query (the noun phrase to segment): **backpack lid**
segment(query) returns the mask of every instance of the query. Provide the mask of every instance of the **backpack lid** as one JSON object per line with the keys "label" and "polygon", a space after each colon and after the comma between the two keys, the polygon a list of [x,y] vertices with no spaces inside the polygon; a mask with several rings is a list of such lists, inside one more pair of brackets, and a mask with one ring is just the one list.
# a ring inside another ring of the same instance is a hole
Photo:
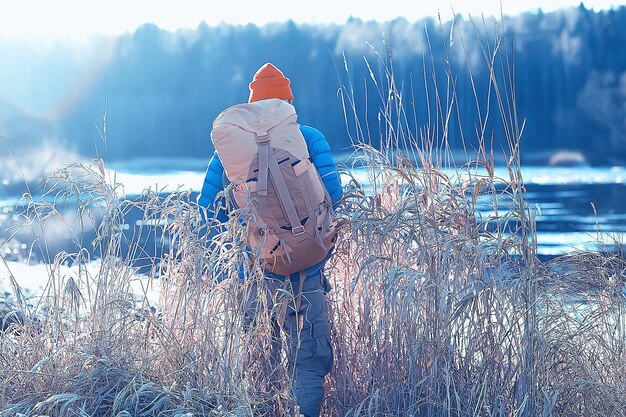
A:
{"label": "backpack lid", "polygon": [[244,130],[262,135],[266,133],[268,129],[277,125],[288,118],[296,115],[295,107],[286,101],[278,99],[267,99],[255,102],[238,104],[225,109],[214,121],[212,136],[216,135],[219,136],[221,129],[228,128],[228,125],[235,125]]}
{"label": "backpack lid", "polygon": [[284,149],[300,160],[304,160],[310,157],[304,139],[297,123],[297,115],[294,106],[285,101],[278,99],[268,99],[250,103],[245,103],[232,106],[221,113],[214,121],[211,138],[230,181],[247,178],[251,163],[258,154],[258,148],[257,137],[269,134],[271,147]]}

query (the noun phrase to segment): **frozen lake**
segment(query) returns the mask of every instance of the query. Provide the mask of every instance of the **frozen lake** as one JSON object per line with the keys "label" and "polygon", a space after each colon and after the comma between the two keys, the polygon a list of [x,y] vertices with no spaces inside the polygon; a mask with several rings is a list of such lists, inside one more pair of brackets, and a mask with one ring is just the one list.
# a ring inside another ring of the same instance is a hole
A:
{"label": "frozen lake", "polygon": [[[597,231],[610,232],[610,241],[623,242],[626,234],[626,170],[622,167],[569,167],[565,168],[545,167],[524,167],[522,173],[526,187],[526,200],[537,212],[537,225],[539,254],[544,257],[550,257],[582,249],[598,250],[594,242],[597,238]],[[165,193],[175,190],[191,190],[194,194],[198,192],[202,184],[206,162],[196,161],[179,161],[178,166],[168,166],[167,160],[157,161],[135,161],[114,166],[117,183],[123,184],[125,194],[129,199],[147,189],[158,190]],[[8,228],[14,215],[21,209],[14,204],[24,190],[14,186],[10,186],[5,182],[0,185],[0,245],[12,235],[12,245],[5,245],[4,252],[10,258],[17,251],[23,252],[28,248],[32,238],[24,234],[15,234]],[[47,236],[46,257],[53,257],[56,251],[67,247],[67,236]],[[487,215],[490,208],[487,204],[478,208]],[[496,172],[496,176],[507,179],[506,171]],[[130,212],[128,223],[138,220]],[[87,231],[87,240],[96,231]],[[614,249],[612,242],[607,241],[608,249]]]}

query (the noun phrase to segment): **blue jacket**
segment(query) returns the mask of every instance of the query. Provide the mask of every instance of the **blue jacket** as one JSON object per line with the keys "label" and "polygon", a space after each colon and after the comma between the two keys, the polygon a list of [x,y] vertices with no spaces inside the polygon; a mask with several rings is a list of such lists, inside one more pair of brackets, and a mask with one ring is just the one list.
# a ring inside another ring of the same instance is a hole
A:
{"label": "blue jacket", "polygon": [[[343,195],[343,190],[338,172],[328,143],[324,135],[318,130],[310,126],[300,125],[300,129],[306,142],[310,157],[312,162],[317,169],[329,193],[334,207],[336,207]],[[217,195],[224,189],[224,168],[216,151],[210,161],[206,172],[201,192],[197,199],[198,205],[206,208],[209,213],[214,212]],[[331,253],[321,262],[303,271],[308,276],[316,274],[321,270]],[[222,222],[227,222],[228,215],[223,209],[217,213],[217,219]],[[270,273],[273,277],[283,280],[284,276]],[[298,274],[292,274],[292,280],[298,279]]]}

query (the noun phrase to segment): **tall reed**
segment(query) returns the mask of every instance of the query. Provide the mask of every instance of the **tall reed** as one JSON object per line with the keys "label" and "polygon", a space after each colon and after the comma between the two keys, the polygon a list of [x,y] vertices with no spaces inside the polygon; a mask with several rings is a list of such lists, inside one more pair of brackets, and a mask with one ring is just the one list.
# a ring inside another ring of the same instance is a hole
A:
{"label": "tall reed", "polygon": [[[370,70],[370,81],[381,94],[365,107],[378,111],[379,131],[373,133],[354,100],[351,83],[341,90],[355,150],[355,165],[347,174],[358,170],[366,179],[367,186],[354,176],[348,184],[348,194],[341,213],[350,223],[341,237],[330,274],[336,287],[333,296],[337,365],[328,386],[332,389],[327,415],[348,416],[399,415],[429,416],[502,415],[510,416],[561,415],[625,415],[626,307],[622,293],[625,261],[620,254],[581,253],[542,263],[538,261],[534,211],[525,202],[520,151],[524,122],[519,120],[515,100],[515,70],[501,24],[471,21],[489,79],[485,103],[474,89],[476,125],[472,136],[470,127],[454,124],[467,100],[457,95],[458,76],[452,68],[454,42],[465,51],[464,33],[451,26],[449,35],[434,39],[426,32],[427,42],[442,42],[444,56],[425,55],[423,72],[428,106],[427,122],[420,126],[410,104],[417,97],[409,86],[400,85],[394,74],[391,45],[382,54],[374,50],[377,62],[366,62]],[[449,138],[456,127],[468,160],[456,165]],[[503,160],[509,177],[496,177],[497,159]],[[487,131],[488,119],[498,116],[501,131]],[[504,138],[505,147],[493,150],[493,136]],[[471,86],[476,86],[470,60],[466,59]],[[377,149],[369,144],[379,132],[382,144]],[[445,78],[436,73],[437,60],[444,64]],[[479,208],[487,203],[491,210],[485,218]],[[494,158],[494,151],[503,153],[501,158]],[[347,74],[350,63],[343,60]]]}
{"label": "tall reed", "polygon": [[[453,29],[428,42],[443,42],[445,56],[425,56],[422,72],[430,106],[426,122],[416,128],[409,101],[419,99],[397,84],[390,53],[378,54],[369,79],[381,95],[367,106],[380,112],[380,132],[367,125],[347,83],[342,89],[347,124],[354,143],[354,165],[342,169],[346,194],[337,212],[340,226],[336,250],[326,272],[334,288],[329,295],[336,362],[328,380],[323,416],[548,416],[581,415],[624,416],[626,392],[626,305],[622,293],[625,265],[622,256],[588,252],[560,257],[546,264],[537,260],[533,211],[525,203],[519,144],[524,130],[515,106],[514,69],[497,24],[493,33],[486,22],[474,27],[489,78],[486,106],[475,91],[476,127],[460,127],[452,122],[461,108],[451,64],[445,69],[442,87],[435,60],[450,64],[453,47],[463,49],[465,40]],[[41,192],[47,199],[26,195],[22,227],[36,229],[60,218],[76,250],[51,255],[48,286],[41,297],[28,300],[12,278],[21,319],[0,335],[0,416],[224,416],[297,415],[289,385],[291,378],[284,359],[270,377],[267,367],[272,346],[272,314],[283,305],[260,290],[261,311],[254,325],[243,332],[246,293],[265,285],[260,267],[245,256],[245,228],[238,220],[238,210],[215,237],[208,233],[218,220],[195,204],[189,191],[162,193],[149,189],[138,198],[126,199],[119,183],[105,171],[102,159],[91,165],[70,165],[51,174]],[[455,127],[460,130],[468,160],[457,166],[448,138]],[[498,178],[491,135],[505,138],[502,152],[509,177]],[[77,211],[69,221],[59,208],[65,200]],[[502,132],[488,132],[488,119],[501,118]],[[87,242],[83,230],[96,228],[96,238]],[[139,221],[128,223],[130,211],[142,213]],[[370,138],[379,132],[382,145],[373,147]],[[11,275],[7,263],[0,263],[1,273]]]}

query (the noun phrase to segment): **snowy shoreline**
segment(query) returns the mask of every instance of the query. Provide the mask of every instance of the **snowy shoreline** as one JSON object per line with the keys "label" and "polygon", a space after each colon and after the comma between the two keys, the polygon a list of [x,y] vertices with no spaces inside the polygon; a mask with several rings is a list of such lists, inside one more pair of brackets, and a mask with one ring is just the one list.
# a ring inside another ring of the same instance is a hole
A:
{"label": "snowy shoreline", "polygon": [[[72,277],[80,289],[84,289],[85,281],[78,279],[77,267],[61,265],[53,272],[53,265],[44,263],[30,265],[23,262],[13,261],[0,262],[0,320],[8,312],[17,308],[16,290],[11,277],[18,286],[21,295],[27,306],[34,307],[49,290],[51,292],[52,278],[54,274],[57,285],[66,283]],[[155,306],[158,301],[160,289],[160,281],[141,274],[134,274],[130,279],[130,290],[135,296],[136,303],[140,303],[145,299],[150,305]],[[85,265],[86,274],[91,277],[96,277],[102,267],[99,259]]]}

